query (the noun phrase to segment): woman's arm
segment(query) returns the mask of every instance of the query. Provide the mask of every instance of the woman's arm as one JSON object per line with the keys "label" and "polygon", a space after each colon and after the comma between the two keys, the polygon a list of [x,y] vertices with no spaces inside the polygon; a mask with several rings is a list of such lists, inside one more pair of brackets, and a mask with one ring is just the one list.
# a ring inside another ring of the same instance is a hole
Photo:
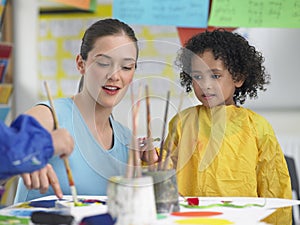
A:
{"label": "woman's arm", "polygon": [[48,106],[44,105],[36,105],[36,106],[26,111],[25,114],[27,114],[33,116],[44,128],[50,132],[54,130],[54,121],[51,109]]}
{"label": "woman's arm", "polygon": [[[40,193],[45,193],[48,189],[51,184],[52,187],[54,192],[58,198],[62,198],[63,197],[59,182],[56,174],[54,170],[50,164],[47,164],[45,167],[40,170],[36,171],[32,173],[26,173],[22,174],[22,178],[25,185],[27,189],[36,189],[40,190]],[[38,105],[34,107],[25,112],[28,114],[34,117],[40,122],[42,126],[50,132],[54,131],[54,121],[51,109],[48,106],[44,105]]]}

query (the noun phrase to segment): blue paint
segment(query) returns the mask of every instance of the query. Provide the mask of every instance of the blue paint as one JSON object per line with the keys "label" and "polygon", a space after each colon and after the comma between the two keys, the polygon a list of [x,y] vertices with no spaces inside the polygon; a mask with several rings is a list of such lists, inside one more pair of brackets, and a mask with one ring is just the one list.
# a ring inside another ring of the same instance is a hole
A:
{"label": "blue paint", "polygon": [[[11,210],[10,213],[11,216],[24,217],[30,217],[31,215],[34,211],[30,209],[31,210],[17,209],[15,210]],[[37,211],[39,211],[38,209]]]}
{"label": "blue paint", "polygon": [[55,208],[57,199],[53,199],[55,200],[45,200],[31,201],[29,204],[29,206],[33,207],[46,208]]}

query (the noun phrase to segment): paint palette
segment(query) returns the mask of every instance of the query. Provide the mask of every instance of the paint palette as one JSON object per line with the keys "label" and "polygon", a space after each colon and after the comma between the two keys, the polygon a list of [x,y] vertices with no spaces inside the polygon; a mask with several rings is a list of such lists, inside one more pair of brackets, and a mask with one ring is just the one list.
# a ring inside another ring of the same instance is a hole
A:
{"label": "paint palette", "polygon": [[83,198],[79,198],[78,201],[79,202],[74,203],[74,201],[66,200],[57,200],[55,203],[55,207],[57,208],[74,207],[80,207],[96,205],[106,205],[106,200],[96,199]]}
{"label": "paint palette", "polygon": [[[79,222],[84,217],[107,213],[107,207],[106,203],[107,197],[105,196],[78,196],[78,205],[75,207],[72,196],[65,195],[63,199],[59,200],[56,196],[51,196],[45,197],[32,201],[18,204],[2,209],[0,215],[14,217],[23,218],[29,220],[33,212],[52,212],[58,214],[69,215],[73,215],[76,222]],[[3,218],[7,221],[7,217]],[[0,224],[2,219],[0,217]],[[21,224],[20,222],[15,224]],[[11,219],[8,220],[11,221]]]}
{"label": "paint palette", "polygon": [[55,208],[58,210],[62,210],[66,209],[70,210],[71,215],[75,216],[75,221],[79,222],[80,221],[84,218],[90,216],[98,215],[107,213],[107,207],[106,203],[107,197],[105,196],[84,196],[78,197],[78,201],[75,206],[72,196],[64,196],[64,200],[57,200],[55,204]]}

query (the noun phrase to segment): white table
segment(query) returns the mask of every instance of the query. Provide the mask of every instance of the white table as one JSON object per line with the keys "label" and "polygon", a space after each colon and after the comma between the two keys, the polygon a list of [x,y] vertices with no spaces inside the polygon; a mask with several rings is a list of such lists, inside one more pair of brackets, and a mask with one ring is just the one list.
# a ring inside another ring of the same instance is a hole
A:
{"label": "white table", "polygon": [[[261,225],[266,224],[259,221],[274,212],[278,208],[296,205],[300,205],[300,200],[290,200],[274,198],[262,198],[240,197],[199,197],[199,205],[206,206],[213,204],[219,204],[223,201],[229,201],[235,205],[256,204],[265,205],[262,207],[254,207],[256,206],[242,208],[217,207],[202,209],[192,209],[181,206],[180,208],[180,212],[203,211],[209,211],[220,212],[223,214],[207,218],[208,223],[214,224],[212,220],[219,220],[230,221],[234,224],[248,225]],[[74,225],[79,224],[79,223],[83,217],[107,213],[107,205],[93,205],[78,207],[70,206],[69,203],[68,208],[69,212],[75,217]],[[166,215],[167,218],[158,220],[150,225],[171,225],[178,224],[174,222],[191,218]],[[17,204],[0,210],[0,214],[5,215],[15,215],[14,210],[30,210],[35,211],[41,208],[33,208],[25,209],[16,208]],[[107,196],[78,196],[79,199],[92,199],[107,200]],[[38,200],[47,200],[56,199],[55,195],[37,199]],[[66,200],[72,201],[72,196],[64,196],[65,201]],[[180,196],[179,201],[180,203],[187,204]],[[218,221],[217,224],[221,224]]]}

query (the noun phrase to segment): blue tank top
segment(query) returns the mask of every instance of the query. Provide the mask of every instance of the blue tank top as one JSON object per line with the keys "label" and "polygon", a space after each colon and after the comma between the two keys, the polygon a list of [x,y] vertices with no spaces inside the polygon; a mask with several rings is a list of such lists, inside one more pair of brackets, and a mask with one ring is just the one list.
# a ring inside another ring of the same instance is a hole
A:
{"label": "blue tank top", "polygon": [[[58,120],[59,126],[68,130],[73,137],[75,142],[75,147],[73,152],[69,158],[69,161],[76,189],[78,195],[106,195],[107,182],[109,177],[124,175],[125,173],[128,157],[128,146],[131,140],[131,131],[126,127],[121,124],[110,117],[110,121],[113,131],[113,147],[109,150],[103,149],[91,133],[74,102],[69,98],[54,99],[54,105]],[[57,175],[62,191],[64,195],[71,195],[69,184],[66,171],[63,160],[58,156],[53,156],[49,162],[53,167]],[[39,190],[27,190],[23,183],[23,179],[20,179],[18,185],[15,199],[15,203],[27,201],[49,195],[55,195],[51,186],[46,194],[40,194]],[[49,104],[44,102],[43,104],[47,105]]]}

